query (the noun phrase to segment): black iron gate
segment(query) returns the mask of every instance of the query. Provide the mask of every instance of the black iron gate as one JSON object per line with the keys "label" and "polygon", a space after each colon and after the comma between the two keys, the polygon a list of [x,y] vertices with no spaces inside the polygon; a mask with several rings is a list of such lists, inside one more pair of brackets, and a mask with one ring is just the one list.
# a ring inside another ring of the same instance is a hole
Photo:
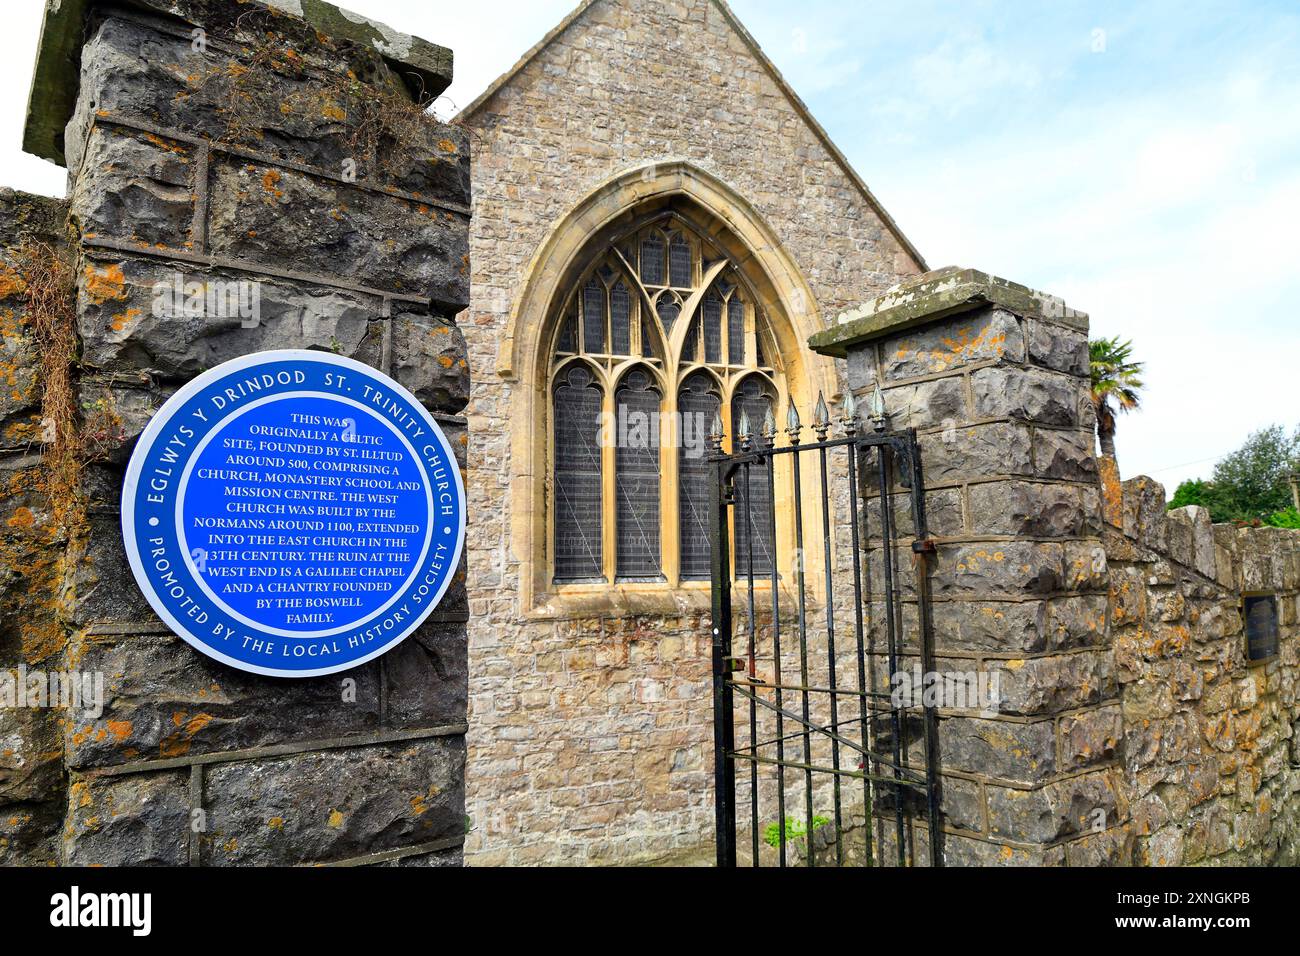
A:
{"label": "black iron gate", "polygon": [[[923,694],[899,693],[910,670],[934,674],[927,560],[934,549],[927,532],[916,431],[888,432],[879,390],[872,400],[871,429],[862,428],[849,395],[833,438],[829,411],[819,395],[812,428],[817,440],[804,444],[799,416],[791,404],[781,447],[770,407],[757,433],[742,408],[730,453],[723,453],[723,422],[716,417],[710,437],[716,487],[711,497],[713,658],[717,864],[736,866],[738,840],[745,836],[752,865],[787,865],[791,848],[808,865],[913,865],[920,856],[936,866],[942,862],[936,713]],[[736,600],[744,606],[739,629],[732,612]],[[822,567],[807,579],[818,552]],[[736,742],[737,716],[745,739]],[[896,526],[908,521],[910,534]]]}

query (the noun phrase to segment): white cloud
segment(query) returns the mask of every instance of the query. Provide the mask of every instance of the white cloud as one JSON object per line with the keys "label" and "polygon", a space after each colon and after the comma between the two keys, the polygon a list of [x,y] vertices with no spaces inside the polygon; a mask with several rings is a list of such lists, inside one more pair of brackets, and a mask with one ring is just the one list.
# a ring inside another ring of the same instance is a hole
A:
{"label": "white cloud", "polygon": [[1029,89],[1040,82],[1040,73],[1033,64],[1005,56],[976,32],[965,32],[946,39],[935,49],[916,58],[911,65],[912,91],[919,101],[916,105],[923,110],[933,110],[945,117],[951,118],[986,97],[1009,88]]}

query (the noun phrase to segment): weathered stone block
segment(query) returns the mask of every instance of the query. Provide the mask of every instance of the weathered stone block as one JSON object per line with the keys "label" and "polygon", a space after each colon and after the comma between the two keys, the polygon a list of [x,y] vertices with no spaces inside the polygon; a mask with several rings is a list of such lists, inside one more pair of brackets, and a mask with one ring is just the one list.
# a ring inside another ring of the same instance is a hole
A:
{"label": "weathered stone block", "polygon": [[1062,545],[1024,541],[941,545],[933,563],[932,588],[936,596],[971,594],[982,596],[1013,595],[1046,595],[1059,589],[1062,584]]}
{"label": "weathered stone block", "polygon": [[1079,406],[1085,397],[1081,380],[1063,375],[1017,367],[993,367],[976,370],[970,378],[976,418],[1007,418],[1049,425],[1074,425],[1079,423]]}
{"label": "weathered stone block", "polygon": [[982,784],[961,778],[947,776],[942,779],[941,784],[942,801],[941,810],[945,823],[956,828],[977,832],[983,832],[985,828],[985,803]]}
{"label": "weathered stone block", "polygon": [[1027,866],[1032,867],[1057,866],[1064,865],[1064,852],[1058,847],[1035,847],[1015,846],[950,833],[944,835],[943,848],[945,866],[985,867]]}
{"label": "weathered stone block", "polygon": [[1098,833],[1092,833],[1065,844],[1066,864],[1073,867],[1129,866],[1135,865],[1136,841],[1129,825],[1119,825]]}
{"label": "weathered stone block", "polygon": [[1094,447],[1095,439],[1092,430],[1064,430],[1039,428],[1034,431],[1033,448],[1034,472],[1041,477],[1086,482],[1095,482],[1097,477],[1097,462]]}
{"label": "weathered stone block", "polygon": [[1098,594],[1087,594],[1052,599],[1047,604],[1045,629],[1049,645],[1054,651],[1103,644],[1107,638],[1107,596]]}
{"label": "weathered stone block", "polygon": [[337,675],[291,680],[266,677],[229,668],[205,656],[170,634],[85,639],[72,649],[79,669],[104,674],[105,708],[99,719],[71,718],[66,722],[67,765],[82,768],[151,759],[175,758],[289,742],[325,739],[376,730],[380,723],[379,663],[373,662]]}
{"label": "weathered stone block", "polygon": [[1004,788],[991,785],[987,787],[990,835],[1031,843],[1048,843],[1090,830],[1111,826],[1119,822],[1120,801],[1116,785],[1107,772],[1087,774],[1052,783],[1032,790]]}
{"label": "weathered stone block", "polygon": [[0,811],[0,866],[55,866],[59,860],[59,834],[63,821],[65,805],[61,798],[38,803],[22,803],[6,804]]}
{"label": "weathered stone block", "polygon": [[1028,715],[1048,713],[1090,705],[1114,696],[1117,692],[1111,656],[1108,651],[1083,651],[1045,657],[1014,659],[1000,662],[987,661],[985,666],[996,678],[997,710],[1002,713]]}
{"label": "weathered stone block", "polygon": [[468,688],[468,656],[465,624],[426,622],[420,629],[382,658],[387,688],[385,717],[388,725],[398,727],[423,726],[464,721],[467,708]]}
{"label": "weathered stone block", "polygon": [[77,600],[69,603],[66,612],[66,623],[75,630],[97,623],[161,627],[161,622],[141,592],[131,570],[125,551],[118,517],[111,515],[90,516],[83,552],[77,555],[66,584],[77,596]]}
{"label": "weathered stone block", "polygon": [[403,312],[392,316],[392,373],[394,378],[431,409],[446,413],[455,413],[463,409],[469,398],[470,380],[464,336],[455,325],[435,317]]}
{"label": "weathered stone block", "polygon": [[1014,423],[991,423],[981,425],[957,427],[927,436],[921,443],[923,474],[927,484],[945,483],[961,479],[1001,476],[1033,475],[1033,446],[1028,427]]}
{"label": "weathered stone block", "polygon": [[1041,482],[1004,481],[973,484],[970,488],[970,533],[1055,538],[1075,537],[1096,529],[1095,517],[1084,510],[1081,491],[1077,486]]}
{"label": "weathered stone block", "polygon": [[292,170],[251,163],[220,166],[214,170],[209,228],[212,253],[255,262],[273,262],[312,275],[337,277],[380,290],[426,298],[454,312],[468,305],[468,231],[462,217],[403,199],[317,178]]}
{"label": "weathered stone block", "polygon": [[[254,12],[239,25],[201,18],[211,33],[237,34],[254,56],[250,62],[217,52],[215,43],[206,54],[196,51],[188,38],[164,32],[147,23],[108,16],[96,26],[82,54],[81,98],[66,131],[68,168],[80,167],[87,129],[98,111],[253,149],[341,175],[347,159],[355,160],[358,179],[375,179],[428,198],[469,205],[469,153],[466,130],[436,121],[408,99],[403,83],[370,47],[336,43],[292,18]],[[367,83],[346,78],[350,70]]]}
{"label": "weathered stone block", "polygon": [[955,427],[971,418],[967,406],[965,384],[961,377],[948,377],[892,387],[883,390],[885,406],[891,427],[896,429],[942,427]]}
{"label": "weathered stone block", "polygon": [[127,866],[152,865],[182,866],[187,864],[192,821],[189,802],[189,772],[184,770],[73,780],[68,792],[68,815],[63,836],[62,862],[71,865]]}
{"label": "weathered stone block", "polygon": [[194,248],[193,222],[196,195],[194,149],[191,145],[150,134],[108,126],[97,127],[90,136],[80,175],[76,177],[71,197],[71,213],[86,239],[113,239],[176,249]]}
{"label": "weathered stone block", "polygon": [[1037,365],[1083,378],[1089,375],[1089,357],[1087,337],[1085,332],[1039,319],[1030,319],[1026,321],[1027,331],[1027,350],[1028,360]]}
{"label": "weathered stone block", "polygon": [[881,344],[884,379],[888,381],[952,371],[974,363],[1004,360],[1019,362],[1024,360],[1024,339],[1018,319],[1008,311],[987,307],[901,335],[884,339]]}
{"label": "weathered stone block", "polygon": [[[961,489],[950,488],[927,491],[925,495],[925,514],[927,530],[930,535],[943,537],[959,535],[965,530]],[[912,516],[912,500],[910,491],[901,490],[890,495],[890,514],[893,521],[895,537],[912,536],[915,532]],[[859,531],[861,540],[878,540],[881,533],[881,500],[879,496],[868,497]]]}
{"label": "weathered stone block", "polygon": [[1104,546],[1097,540],[1066,541],[1063,545],[1063,586],[1066,590],[1077,591],[1107,591],[1109,582],[1108,559]]}
{"label": "weathered stone block", "polygon": [[[57,721],[64,712],[45,708],[15,706],[16,702],[0,699],[0,804],[45,800],[54,796],[63,781]],[[9,678],[24,676],[21,671],[0,672],[0,683],[5,683]]]}
{"label": "weathered stone block", "polygon": [[951,717],[940,720],[940,751],[944,768],[1024,784],[1034,784],[1044,781],[1056,772],[1055,747],[1053,721],[1045,720],[1027,722],[966,717]]}
{"label": "weathered stone block", "polygon": [[[83,361],[102,373],[121,374],[134,383],[149,375],[165,379],[188,378],[225,361],[253,352],[284,348],[313,348],[332,351],[377,366],[381,352],[380,299],[342,290],[266,278],[256,274],[129,257],[88,259],[79,277],[79,332],[83,343]],[[187,309],[178,314],[174,292],[176,281],[213,290],[230,294],[223,304],[209,310],[206,296],[191,311],[188,291],[183,296]]]}
{"label": "weathered stone block", "polygon": [[[95,505],[110,505],[116,509],[120,506],[121,480],[135,443],[155,413],[176,389],[168,387],[156,388],[123,386],[112,380],[85,376],[80,383],[79,391],[82,438],[86,445],[88,457],[99,466],[98,475],[104,475],[106,465],[112,468],[117,487],[109,489],[90,488]],[[109,492],[106,499],[103,490]]]}
{"label": "weathered stone block", "polygon": [[1004,601],[996,602],[974,601],[936,601],[931,605],[936,650],[949,650],[1035,653],[1046,648],[1044,629],[1045,604],[1041,601]]}
{"label": "weathered stone block", "polygon": [[210,829],[203,837],[203,859],[206,864],[222,866],[253,862],[285,865],[335,861],[429,842],[464,833],[464,739],[447,737],[396,744],[333,750],[262,761],[219,765],[207,770],[204,791]]}
{"label": "weathered stone block", "polygon": [[1058,724],[1060,747],[1060,771],[1066,772],[1096,763],[1113,759],[1123,734],[1122,713],[1119,704],[1107,704],[1092,710],[1060,717]]}

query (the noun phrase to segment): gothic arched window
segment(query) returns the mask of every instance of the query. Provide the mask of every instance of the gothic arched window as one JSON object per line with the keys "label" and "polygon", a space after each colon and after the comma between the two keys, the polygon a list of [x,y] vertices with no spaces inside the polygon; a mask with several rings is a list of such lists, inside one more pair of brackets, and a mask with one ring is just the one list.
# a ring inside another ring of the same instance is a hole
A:
{"label": "gothic arched window", "polygon": [[[551,580],[558,585],[586,582],[676,582],[709,579],[711,560],[709,505],[714,480],[707,438],[719,416],[728,435],[735,435],[742,410],[757,433],[769,408],[775,413],[782,372],[768,361],[779,355],[764,315],[741,273],[719,248],[670,211],[595,250],[591,263],[560,301],[552,339],[551,384],[553,415],[549,461],[553,555]],[[748,535],[738,517],[735,527],[735,568],[742,573],[752,544],[754,572],[767,573],[771,566],[771,498],[767,473],[755,468],[739,499],[750,518]]]}

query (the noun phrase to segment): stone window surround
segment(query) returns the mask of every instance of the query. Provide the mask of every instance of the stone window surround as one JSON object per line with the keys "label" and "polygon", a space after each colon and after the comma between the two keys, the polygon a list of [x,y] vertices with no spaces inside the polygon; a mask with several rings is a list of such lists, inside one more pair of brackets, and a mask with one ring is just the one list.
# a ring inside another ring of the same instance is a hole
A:
{"label": "stone window surround", "polygon": [[[778,421],[791,398],[802,411],[810,409],[819,392],[837,400],[839,388],[833,361],[806,349],[807,338],[822,327],[809,286],[772,229],[735,190],[684,160],[673,159],[637,166],[613,176],[557,221],[534,255],[508,317],[498,357],[498,376],[515,383],[510,456],[515,464],[511,492],[510,525],[513,554],[520,563],[520,614],[530,620],[691,613],[709,608],[710,584],[706,581],[575,584],[552,588],[549,549],[552,538],[547,503],[551,345],[558,313],[555,304],[591,264],[582,255],[615,233],[625,233],[629,220],[649,217],[651,210],[669,204],[700,235],[725,251],[769,318],[776,346],[784,358],[785,376],[779,391]],[[790,490],[777,487],[777,516],[789,511]],[[820,580],[821,553],[808,557],[808,580]],[[778,549],[788,555],[793,549],[782,545],[791,529],[778,527]],[[805,515],[816,514],[820,505],[805,491]],[[782,604],[789,608],[788,584],[782,584]]]}

